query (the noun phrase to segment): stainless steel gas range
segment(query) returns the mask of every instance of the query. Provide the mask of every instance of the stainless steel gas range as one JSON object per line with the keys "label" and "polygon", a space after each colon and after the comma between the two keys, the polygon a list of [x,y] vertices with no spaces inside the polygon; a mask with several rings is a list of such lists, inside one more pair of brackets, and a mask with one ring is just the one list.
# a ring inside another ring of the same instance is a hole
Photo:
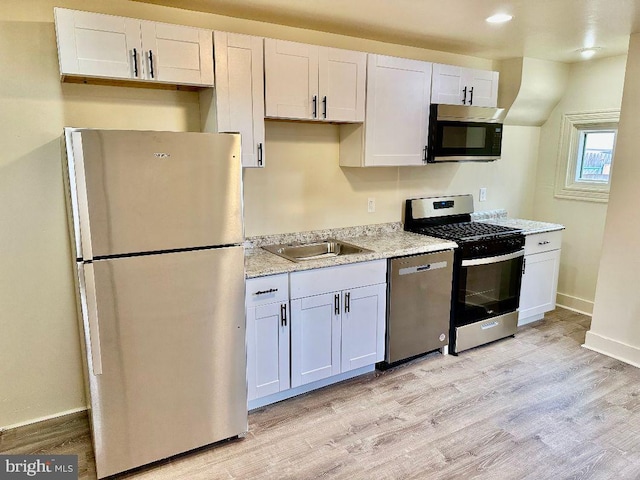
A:
{"label": "stainless steel gas range", "polygon": [[515,334],[517,327],[518,309],[524,253],[524,236],[520,230],[479,222],[472,222],[473,200],[471,195],[417,198],[405,201],[405,230],[417,233],[455,241],[460,246],[455,250],[453,275],[449,351],[455,354],[474,347]]}

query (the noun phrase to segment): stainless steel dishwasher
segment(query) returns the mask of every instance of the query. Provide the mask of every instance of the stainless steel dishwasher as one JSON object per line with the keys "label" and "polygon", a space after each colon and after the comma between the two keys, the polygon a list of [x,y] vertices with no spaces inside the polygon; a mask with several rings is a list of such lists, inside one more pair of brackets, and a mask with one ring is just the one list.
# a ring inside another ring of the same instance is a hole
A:
{"label": "stainless steel dishwasher", "polygon": [[388,287],[389,291],[388,300],[386,347],[385,360],[386,366],[436,349],[441,349],[446,353],[449,340],[450,317],[453,265],[453,250],[389,259],[388,269],[389,275]]}

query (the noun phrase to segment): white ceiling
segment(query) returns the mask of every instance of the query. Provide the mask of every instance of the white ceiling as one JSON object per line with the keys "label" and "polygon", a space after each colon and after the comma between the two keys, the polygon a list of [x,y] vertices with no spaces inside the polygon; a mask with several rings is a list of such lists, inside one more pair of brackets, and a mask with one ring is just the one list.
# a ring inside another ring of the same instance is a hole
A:
{"label": "white ceiling", "polygon": [[[601,47],[595,58],[626,53],[629,33],[637,32],[640,25],[640,0],[137,0],[145,2],[299,27],[493,59],[500,59],[524,56],[563,62],[581,61],[577,49],[593,46]],[[497,12],[504,12],[515,16],[510,23],[499,25],[490,25],[484,19]]]}

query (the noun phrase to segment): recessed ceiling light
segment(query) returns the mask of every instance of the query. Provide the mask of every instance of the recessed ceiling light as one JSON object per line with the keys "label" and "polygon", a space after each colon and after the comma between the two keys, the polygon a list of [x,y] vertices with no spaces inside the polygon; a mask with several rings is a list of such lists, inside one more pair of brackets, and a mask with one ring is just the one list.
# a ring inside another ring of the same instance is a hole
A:
{"label": "recessed ceiling light", "polygon": [[503,13],[499,13],[486,18],[486,21],[490,23],[504,23],[509,21],[512,20],[513,16],[508,14]]}
{"label": "recessed ceiling light", "polygon": [[599,49],[600,51],[600,47],[590,47],[588,48],[583,48],[578,50],[583,59],[589,59],[591,58],[596,54]]}

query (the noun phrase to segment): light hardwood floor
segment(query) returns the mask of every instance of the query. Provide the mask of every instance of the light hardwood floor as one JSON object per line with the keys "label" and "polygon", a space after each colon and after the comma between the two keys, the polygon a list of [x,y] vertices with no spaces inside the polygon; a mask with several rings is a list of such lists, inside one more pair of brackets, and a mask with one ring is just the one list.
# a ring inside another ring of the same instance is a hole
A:
{"label": "light hardwood floor", "polygon": [[[249,414],[250,430],[246,438],[223,442],[126,474],[124,478],[147,479],[435,479],[640,479],[640,370],[581,347],[590,318],[560,308],[543,320],[524,327],[513,337],[454,356],[445,356],[435,353],[383,373],[374,373],[260,409]],[[0,453],[78,453],[82,479],[96,477],[86,417],[76,416],[43,426],[34,425],[0,435]]]}

